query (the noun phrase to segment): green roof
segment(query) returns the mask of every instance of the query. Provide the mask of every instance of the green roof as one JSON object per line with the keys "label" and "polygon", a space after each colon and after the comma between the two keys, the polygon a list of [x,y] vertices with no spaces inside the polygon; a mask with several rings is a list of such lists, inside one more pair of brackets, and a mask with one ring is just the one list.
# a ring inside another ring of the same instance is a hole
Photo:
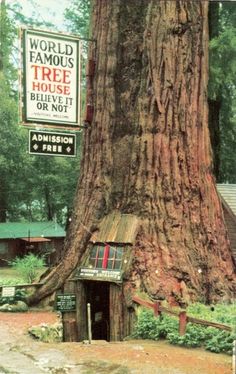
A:
{"label": "green roof", "polygon": [[0,239],[9,239],[26,238],[43,237],[47,238],[58,237],[65,237],[65,230],[61,226],[56,223],[52,221],[47,221],[43,222],[10,222],[0,223]]}

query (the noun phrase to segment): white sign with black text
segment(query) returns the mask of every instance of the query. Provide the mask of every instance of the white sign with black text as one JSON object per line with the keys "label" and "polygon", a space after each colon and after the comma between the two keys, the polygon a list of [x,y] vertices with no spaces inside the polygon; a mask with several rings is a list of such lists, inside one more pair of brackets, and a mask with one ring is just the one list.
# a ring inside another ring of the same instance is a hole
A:
{"label": "white sign with black text", "polygon": [[79,126],[80,80],[80,42],[76,37],[30,29],[23,30],[23,86],[23,122],[46,123],[67,126]]}
{"label": "white sign with black text", "polygon": [[76,157],[76,134],[57,132],[42,131],[34,130],[29,130],[29,153],[31,154],[46,155],[61,156]]}
{"label": "white sign with black text", "polygon": [[15,287],[11,286],[3,286],[2,289],[2,297],[14,297],[15,295]]}

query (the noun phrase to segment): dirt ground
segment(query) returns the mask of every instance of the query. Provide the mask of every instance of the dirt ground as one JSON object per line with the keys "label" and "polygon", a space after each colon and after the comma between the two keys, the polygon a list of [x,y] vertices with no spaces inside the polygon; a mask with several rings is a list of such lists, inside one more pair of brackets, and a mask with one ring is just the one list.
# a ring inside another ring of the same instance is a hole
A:
{"label": "dirt ground", "polygon": [[48,311],[31,311],[24,313],[0,313],[0,374],[39,374],[43,373],[56,374],[174,374],[232,374],[231,361],[231,357],[219,354],[215,354],[199,349],[188,349],[172,346],[165,341],[157,342],[140,340],[136,340],[114,343],[110,343],[103,341],[93,341],[91,345],[80,343],[42,343],[30,337],[27,332],[28,327],[45,323],[51,324],[57,321],[58,317],[56,313]]}

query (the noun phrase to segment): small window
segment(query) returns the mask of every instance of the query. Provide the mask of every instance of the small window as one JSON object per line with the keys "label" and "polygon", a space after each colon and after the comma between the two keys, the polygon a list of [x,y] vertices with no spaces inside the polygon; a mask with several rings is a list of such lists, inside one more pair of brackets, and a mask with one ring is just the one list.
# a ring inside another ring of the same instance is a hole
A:
{"label": "small window", "polygon": [[106,269],[113,270],[117,270],[121,269],[123,249],[120,247],[112,245],[97,245],[92,248],[89,260],[89,264],[88,265],[94,268]]}

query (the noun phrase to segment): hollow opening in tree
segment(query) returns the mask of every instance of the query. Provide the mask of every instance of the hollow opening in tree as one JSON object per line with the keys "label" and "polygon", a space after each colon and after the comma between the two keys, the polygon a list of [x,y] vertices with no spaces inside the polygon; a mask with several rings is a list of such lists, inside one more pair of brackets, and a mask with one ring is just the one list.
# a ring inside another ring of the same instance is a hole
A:
{"label": "hollow opening in tree", "polygon": [[104,217],[91,237],[87,248],[71,278],[76,281],[77,305],[77,323],[79,334],[79,340],[88,339],[87,318],[87,312],[85,306],[90,302],[91,312],[92,340],[98,340],[117,341],[121,340],[131,332],[131,327],[130,319],[132,319],[133,309],[127,306],[126,297],[126,293],[124,289],[133,256],[133,244],[137,235],[138,227],[138,220],[136,216],[129,214],[124,214],[116,211]]}
{"label": "hollow opening in tree", "polygon": [[88,281],[86,283],[87,303],[90,303],[91,311],[91,316],[92,338],[94,340],[105,340],[110,341],[110,332],[109,334],[110,326],[110,314],[109,295],[110,287],[108,282]]}

